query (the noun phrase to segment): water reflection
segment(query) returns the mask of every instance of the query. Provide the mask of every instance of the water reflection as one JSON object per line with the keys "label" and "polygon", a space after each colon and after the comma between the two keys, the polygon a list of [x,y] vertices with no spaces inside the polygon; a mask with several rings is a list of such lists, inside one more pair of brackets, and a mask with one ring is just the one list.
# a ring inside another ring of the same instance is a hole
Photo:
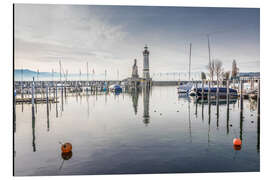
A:
{"label": "water reflection", "polygon": [[202,117],[202,121],[204,121],[204,104],[202,104],[202,113],[201,111]]}
{"label": "water reflection", "polygon": [[71,159],[72,155],[72,151],[68,152],[63,152],[62,151],[61,156],[63,160],[59,168],[59,170],[61,170],[64,164],[64,162],[70,159]]}
{"label": "water reflection", "polygon": [[34,106],[32,106],[32,142],[33,152],[36,152],[35,135],[35,119]]}
{"label": "water reflection", "polygon": [[[113,173],[119,173],[121,169],[126,170],[123,162],[134,163],[134,168],[129,171],[139,172],[140,167],[147,170],[147,166],[143,164],[145,157],[149,157],[149,162],[157,163],[160,168],[151,172],[160,172],[164,166],[164,162],[168,162],[172,159],[178,159],[174,162],[177,167],[172,168],[172,172],[190,172],[199,171],[203,172],[205,168],[220,171],[230,171],[243,170],[258,169],[258,156],[260,149],[260,120],[253,117],[246,114],[251,112],[245,109],[255,107],[247,103],[254,103],[245,100],[242,113],[240,113],[240,109],[231,110],[237,101],[223,102],[193,102],[187,97],[178,97],[185,99],[175,103],[177,94],[169,89],[159,87],[149,88],[145,87],[137,91],[131,91],[120,95],[109,92],[97,93],[93,95],[84,93],[67,96],[69,103],[61,103],[61,96],[56,104],[38,105],[39,109],[38,119],[32,106],[32,144],[31,139],[27,149],[23,143],[28,137],[19,130],[16,134],[16,148],[17,152],[16,160],[20,161],[25,154],[34,165],[30,165],[34,170],[23,171],[19,164],[17,174],[41,174],[56,167],[49,163],[48,159],[58,158],[62,157],[61,169],[66,160],[71,159],[72,155],[52,154],[54,139],[72,138],[78,144],[76,151],[81,155],[76,157],[77,164],[70,163],[68,168],[58,173],[74,174],[72,173],[90,174],[111,172],[105,166],[109,161],[115,169]],[[228,166],[235,152],[231,140],[234,128],[239,135],[239,113],[240,115],[240,138],[245,140],[245,145],[233,165]],[[23,114],[18,106],[17,111],[18,127],[27,128],[31,138],[31,125],[22,123],[21,119],[31,112],[31,104],[25,104]],[[192,166],[188,168],[182,165],[184,160],[189,164],[196,163],[199,159],[205,159],[208,163],[203,166]],[[65,121],[57,121],[58,113],[58,103],[66,107],[61,118]],[[163,119],[154,113],[150,115],[150,106],[163,113]],[[117,154],[119,149],[127,157],[131,153],[135,154],[137,158],[125,158]],[[249,117],[254,121],[254,126],[246,124],[251,121],[244,121],[244,116]],[[216,161],[225,162],[221,169],[215,166]],[[126,117],[135,119],[139,117],[140,121],[127,121]],[[77,128],[73,128],[75,119],[79,113],[81,117],[76,119]],[[14,114],[14,134],[16,131],[16,114]],[[116,107],[127,110],[120,113],[116,111]],[[38,158],[30,158],[33,150]],[[244,166],[250,161],[255,161],[254,165]],[[142,127],[142,122],[148,127],[146,132]],[[224,156],[213,158],[219,153],[224,154]],[[119,146],[117,142],[123,142],[126,146]],[[90,153],[92,160],[86,160]],[[110,161],[111,156],[118,160]],[[76,103],[76,98],[80,98],[80,102]],[[106,133],[102,132],[106,125]],[[39,142],[36,148],[36,138]],[[186,156],[193,157],[187,160]],[[90,112],[93,117],[88,117]],[[109,117],[115,117],[112,121]],[[151,121],[151,126],[147,126]],[[51,126],[53,121],[53,131]],[[217,127],[223,131],[218,131]],[[45,153],[40,156],[40,152]],[[57,114],[52,116],[53,112]],[[166,103],[162,102],[166,99]],[[29,155],[29,147],[31,152]]]}
{"label": "water reflection", "polygon": [[58,118],[58,104],[57,95],[56,97],[56,104],[55,102],[56,106],[55,104],[56,108],[56,118]]}
{"label": "water reflection", "polygon": [[146,126],[150,123],[149,108],[149,100],[150,88],[147,86],[146,86],[142,88],[143,90],[143,121]]}
{"label": "water reflection", "polygon": [[49,118],[49,104],[47,99],[47,131],[51,130],[50,129]]}
{"label": "water reflection", "polygon": [[230,121],[229,123],[230,117],[229,104],[229,102],[227,102],[227,116],[226,127],[227,131],[226,132],[228,136],[229,133],[229,125]]}
{"label": "water reflection", "polygon": [[138,106],[139,94],[139,90],[135,89],[132,89],[131,93],[133,106],[134,112],[136,116],[138,111]]}
{"label": "water reflection", "polygon": [[[190,141],[192,144],[192,135],[191,124],[190,111],[190,101],[188,98],[188,117],[189,129],[189,133]],[[197,107],[196,110],[197,112]],[[197,106],[197,103],[196,104]]]}
{"label": "water reflection", "polygon": [[210,140],[210,132],[211,118],[211,103],[209,98],[208,97],[209,102],[208,103],[208,146],[209,148]]}
{"label": "water reflection", "polygon": [[[241,110],[240,110],[240,136],[239,137],[241,140],[243,140],[243,119],[244,119],[244,116],[243,116],[243,109],[241,108]],[[242,106],[241,106],[242,107]]]}

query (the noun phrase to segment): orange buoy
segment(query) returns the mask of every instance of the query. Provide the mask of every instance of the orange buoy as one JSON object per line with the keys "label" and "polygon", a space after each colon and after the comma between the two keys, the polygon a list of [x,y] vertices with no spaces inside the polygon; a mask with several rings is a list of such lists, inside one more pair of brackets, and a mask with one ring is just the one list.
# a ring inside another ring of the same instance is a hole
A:
{"label": "orange buoy", "polygon": [[233,145],[236,146],[241,146],[242,142],[239,138],[234,138],[233,141]]}
{"label": "orange buoy", "polygon": [[62,152],[61,157],[62,155],[63,160],[69,160],[72,156],[72,151],[68,152]]}
{"label": "orange buoy", "polygon": [[239,146],[240,145],[235,145],[233,146],[234,150],[238,151],[241,150],[241,145]]}
{"label": "orange buoy", "polygon": [[67,153],[71,151],[72,149],[72,145],[70,143],[66,143],[62,145],[61,149],[63,153]]}

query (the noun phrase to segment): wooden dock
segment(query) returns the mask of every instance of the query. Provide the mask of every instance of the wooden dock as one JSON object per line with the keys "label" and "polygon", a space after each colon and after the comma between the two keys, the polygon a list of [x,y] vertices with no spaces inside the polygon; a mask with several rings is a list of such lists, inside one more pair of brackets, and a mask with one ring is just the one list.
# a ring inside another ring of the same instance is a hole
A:
{"label": "wooden dock", "polygon": [[[31,104],[32,102],[32,98],[16,98],[16,104],[27,103]],[[47,103],[47,99],[45,98],[34,98],[34,103],[38,104]],[[52,103],[56,103],[56,102],[58,103],[57,99],[52,98],[48,98],[48,102]]]}

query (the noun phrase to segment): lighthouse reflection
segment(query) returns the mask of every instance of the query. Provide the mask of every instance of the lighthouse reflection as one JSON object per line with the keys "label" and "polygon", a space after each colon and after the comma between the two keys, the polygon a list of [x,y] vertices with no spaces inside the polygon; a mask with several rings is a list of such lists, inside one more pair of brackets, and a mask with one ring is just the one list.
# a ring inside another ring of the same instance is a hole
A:
{"label": "lighthouse reflection", "polygon": [[138,111],[138,107],[140,94],[142,94],[143,102],[143,123],[147,126],[150,122],[149,108],[150,96],[150,87],[148,86],[143,86],[142,88],[138,88],[132,89],[132,90],[128,92],[131,96],[133,109],[134,110],[134,114],[137,115]]}
{"label": "lighthouse reflection", "polygon": [[149,98],[150,90],[149,86],[145,86],[142,88],[143,96],[143,121],[146,126],[150,123],[149,108]]}

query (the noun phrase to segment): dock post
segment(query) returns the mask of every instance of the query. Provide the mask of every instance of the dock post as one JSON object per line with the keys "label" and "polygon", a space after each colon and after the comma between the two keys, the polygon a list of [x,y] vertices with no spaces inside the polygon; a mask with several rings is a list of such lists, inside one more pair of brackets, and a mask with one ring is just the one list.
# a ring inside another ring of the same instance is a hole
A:
{"label": "dock post", "polygon": [[219,90],[219,80],[217,80],[217,92],[216,97],[217,95],[216,100],[216,104],[217,102],[216,106],[217,104],[217,128],[219,128],[219,95],[220,97]]}
{"label": "dock post", "polygon": [[257,101],[257,114],[259,118],[260,116],[260,79],[258,79],[258,88]]}
{"label": "dock post", "polygon": [[210,97],[211,95],[210,94],[211,90],[210,85],[211,83],[209,79],[208,84],[208,102],[210,105],[210,99],[211,101]]}
{"label": "dock post", "polygon": [[243,82],[241,79],[240,83],[241,87],[240,88],[240,112],[242,115],[243,107]]}
{"label": "dock post", "polygon": [[24,98],[23,89],[23,84],[21,87],[21,98],[23,99]]}
{"label": "dock post", "polygon": [[204,100],[204,80],[202,78],[202,100]]}
{"label": "dock post", "polygon": [[238,92],[240,92],[240,86],[241,82],[242,81],[238,80]]}
{"label": "dock post", "polygon": [[229,80],[227,80],[226,87],[227,88],[226,91],[226,96],[227,110],[227,123],[226,124],[227,134],[229,134],[229,100],[230,96],[229,91]]}
{"label": "dock post", "polygon": [[57,102],[57,86],[56,84],[55,91],[55,99]]}
{"label": "dock post", "polygon": [[257,103],[257,152],[260,152],[260,79],[258,79],[258,88]]}
{"label": "dock post", "polygon": [[48,106],[49,97],[48,96],[48,86],[47,84],[46,91],[46,102]]}
{"label": "dock post", "polygon": [[254,90],[254,79],[252,77],[250,80],[250,86],[251,90]]}
{"label": "dock post", "polygon": [[216,97],[217,103],[219,100],[219,80],[217,80],[217,86]]}
{"label": "dock post", "polygon": [[33,76],[32,87],[32,93],[31,91],[32,95],[32,109],[34,106],[34,102],[35,96],[34,98],[35,93],[35,91],[34,93],[35,89],[34,84],[35,86],[34,82],[34,78]]}
{"label": "dock post", "polygon": [[13,128],[15,134],[16,130],[16,91],[14,87],[13,91],[14,89],[13,94],[14,92],[13,97],[13,104],[14,102],[13,107],[13,126],[14,130]]}
{"label": "dock post", "polygon": [[226,91],[226,95],[227,105],[229,105],[229,95],[230,97],[229,90],[229,80],[227,80],[226,87],[227,88]]}

